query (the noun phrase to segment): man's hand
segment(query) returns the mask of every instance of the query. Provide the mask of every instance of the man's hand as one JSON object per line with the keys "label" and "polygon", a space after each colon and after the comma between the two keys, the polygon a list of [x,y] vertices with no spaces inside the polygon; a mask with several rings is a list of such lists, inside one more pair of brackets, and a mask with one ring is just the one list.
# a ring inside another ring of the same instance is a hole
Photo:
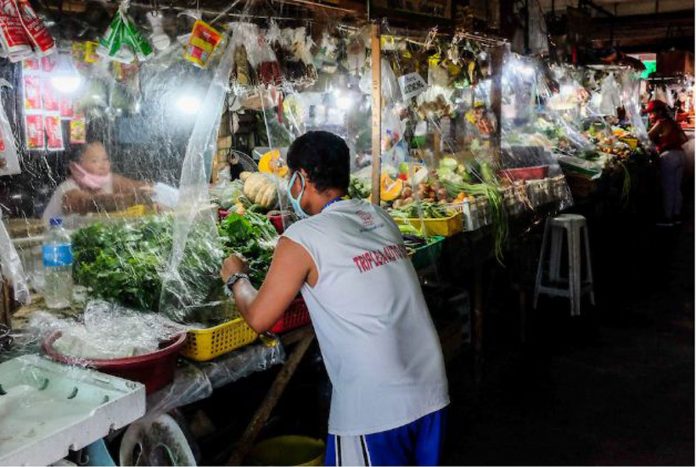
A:
{"label": "man's hand", "polygon": [[226,259],[223,264],[220,274],[222,279],[225,284],[232,275],[238,273],[244,273],[247,269],[247,264],[242,258],[237,255],[233,254]]}

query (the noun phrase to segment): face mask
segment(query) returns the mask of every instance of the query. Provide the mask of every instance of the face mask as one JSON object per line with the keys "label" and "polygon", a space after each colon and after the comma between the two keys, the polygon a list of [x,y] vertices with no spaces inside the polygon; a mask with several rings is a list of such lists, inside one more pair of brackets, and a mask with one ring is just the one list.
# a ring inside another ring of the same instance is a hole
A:
{"label": "face mask", "polygon": [[[287,186],[287,195],[291,205],[294,211],[300,219],[307,218],[310,216],[302,209],[300,202],[305,190],[305,179],[301,172],[295,172],[292,176]],[[291,190],[292,186],[293,186],[298,175],[300,179],[301,185],[301,190],[299,196],[296,198],[293,197]]]}
{"label": "face mask", "polygon": [[111,181],[112,177],[111,173],[105,176],[94,175],[86,171],[83,167],[78,164],[73,162],[70,166],[72,175],[78,184],[89,189],[98,190],[103,188]]}

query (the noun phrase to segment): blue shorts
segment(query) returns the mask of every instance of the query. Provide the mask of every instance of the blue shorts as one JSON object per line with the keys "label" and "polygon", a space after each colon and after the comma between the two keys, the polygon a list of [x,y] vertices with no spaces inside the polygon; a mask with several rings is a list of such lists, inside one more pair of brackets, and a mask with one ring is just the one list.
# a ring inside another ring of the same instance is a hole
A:
{"label": "blue shorts", "polygon": [[380,465],[384,466],[401,465],[419,465],[426,466],[439,464],[446,416],[445,408],[427,415],[409,424],[386,431],[362,436],[342,436],[328,435],[325,463],[328,466],[363,466]]}

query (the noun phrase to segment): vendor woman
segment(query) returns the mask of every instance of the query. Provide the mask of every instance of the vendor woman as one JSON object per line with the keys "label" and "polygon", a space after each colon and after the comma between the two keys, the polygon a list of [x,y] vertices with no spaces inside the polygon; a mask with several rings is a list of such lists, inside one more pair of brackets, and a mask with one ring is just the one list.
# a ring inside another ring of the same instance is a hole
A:
{"label": "vendor woman", "polygon": [[68,218],[67,224],[72,224],[80,217],[92,212],[105,211],[110,212],[124,209],[149,200],[148,194],[151,190],[151,185],[145,182],[137,181],[112,173],[110,159],[103,144],[99,142],[89,142],[77,154],[77,159],[70,162],[70,177],[58,186],[51,198],[42,216],[44,222],[48,223],[50,219],[55,217]]}
{"label": "vendor woman", "polygon": [[683,201],[682,186],[686,156],[682,147],[688,140],[680,125],[671,118],[666,104],[659,100],[652,100],[646,108],[651,126],[648,135],[656,147],[659,154],[659,166],[663,205],[663,218],[657,225],[664,226],[671,226],[681,221],[681,213]]}
{"label": "vendor woman", "polygon": [[438,464],[444,427],[444,409],[449,404],[448,387],[440,344],[414,268],[409,258],[399,229],[384,210],[365,201],[346,198],[349,181],[349,149],[341,138],[329,132],[312,131],[296,139],[288,149],[287,162],[292,173],[288,186],[288,196],[294,210],[302,219],[289,227],[279,241],[267,277],[258,292],[250,283],[242,260],[234,255],[225,261],[221,274],[245,320],[257,333],[269,330],[300,291],[307,305],[327,371],[333,386],[326,457],[326,465],[434,465]]}

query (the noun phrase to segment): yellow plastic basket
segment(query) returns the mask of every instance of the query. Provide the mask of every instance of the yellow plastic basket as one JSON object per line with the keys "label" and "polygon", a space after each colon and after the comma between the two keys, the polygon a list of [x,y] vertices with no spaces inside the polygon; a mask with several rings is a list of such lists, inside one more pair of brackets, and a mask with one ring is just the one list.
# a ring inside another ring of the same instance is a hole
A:
{"label": "yellow plastic basket", "polygon": [[463,230],[463,224],[462,213],[458,212],[449,217],[432,219],[426,218],[421,219],[419,218],[395,218],[395,222],[398,224],[409,224],[418,230],[423,231],[424,234],[430,236],[441,236],[448,237],[460,232]]}
{"label": "yellow plastic basket", "polygon": [[155,211],[150,207],[148,207],[142,204],[138,204],[130,207],[124,210],[116,211],[109,213],[108,217],[116,218],[120,218],[141,217]]}
{"label": "yellow plastic basket", "polygon": [[188,338],[182,352],[185,357],[197,361],[207,361],[248,344],[256,340],[257,336],[256,332],[248,326],[244,320],[240,317],[211,328],[188,331]]}
{"label": "yellow plastic basket", "polygon": [[620,139],[621,141],[625,143],[629,146],[631,150],[635,150],[637,147],[639,142],[638,139],[630,137],[625,137]]}

